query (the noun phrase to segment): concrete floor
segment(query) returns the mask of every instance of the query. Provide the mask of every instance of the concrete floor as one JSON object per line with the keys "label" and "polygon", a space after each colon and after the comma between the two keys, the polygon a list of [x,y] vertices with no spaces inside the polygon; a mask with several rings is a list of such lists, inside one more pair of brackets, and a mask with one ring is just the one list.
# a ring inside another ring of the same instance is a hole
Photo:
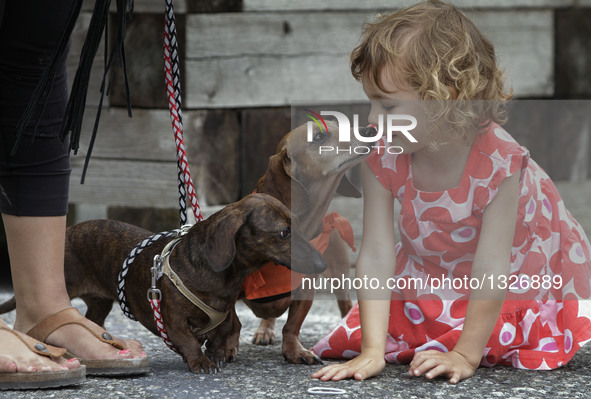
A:
{"label": "concrete floor", "polygon": [[[8,399],[37,398],[189,398],[193,399],[204,398],[314,398],[306,392],[310,387],[327,386],[343,389],[346,393],[335,397],[348,398],[568,398],[591,398],[589,388],[591,381],[591,344],[580,350],[571,362],[561,369],[543,372],[519,370],[507,367],[480,368],[473,377],[453,386],[443,379],[428,381],[423,378],[412,378],[407,375],[407,366],[388,365],[379,376],[362,382],[348,380],[334,383],[321,383],[310,378],[310,374],[320,366],[293,365],[285,362],[280,352],[280,343],[270,346],[255,346],[250,343],[250,339],[259,322],[244,305],[238,304],[238,315],[243,325],[240,342],[240,351],[236,361],[227,365],[218,375],[195,375],[190,372],[180,357],[168,349],[159,338],[151,334],[139,324],[126,318],[117,306],[107,319],[106,328],[118,336],[124,338],[136,338],[142,341],[150,358],[151,371],[147,375],[130,378],[90,378],[79,386],[52,390],[0,392],[0,397]],[[339,321],[336,302],[325,294],[320,294],[302,328],[301,338],[304,345],[309,348]],[[9,323],[14,320],[13,312],[2,317]],[[0,301],[9,297],[9,293],[5,290],[0,293]],[[84,304],[80,301],[75,299],[75,305],[84,311]],[[278,324],[278,333],[285,319],[283,315]]]}

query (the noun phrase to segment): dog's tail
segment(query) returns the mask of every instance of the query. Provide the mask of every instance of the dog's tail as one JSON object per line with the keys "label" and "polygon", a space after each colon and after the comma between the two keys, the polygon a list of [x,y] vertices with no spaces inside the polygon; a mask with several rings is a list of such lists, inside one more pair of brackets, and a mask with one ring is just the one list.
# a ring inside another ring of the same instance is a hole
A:
{"label": "dog's tail", "polygon": [[16,309],[16,301],[14,295],[13,297],[9,299],[9,300],[1,304],[0,305],[0,314],[8,313],[9,312]]}

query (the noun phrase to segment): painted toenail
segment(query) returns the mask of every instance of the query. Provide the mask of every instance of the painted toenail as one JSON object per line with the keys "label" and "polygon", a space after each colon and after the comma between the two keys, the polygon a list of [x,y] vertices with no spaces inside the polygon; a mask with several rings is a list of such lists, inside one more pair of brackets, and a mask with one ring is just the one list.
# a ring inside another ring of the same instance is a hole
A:
{"label": "painted toenail", "polygon": [[102,334],[102,338],[104,338],[106,340],[111,340],[113,339],[111,335],[108,333],[106,332]]}
{"label": "painted toenail", "polygon": [[45,352],[47,351],[47,347],[42,343],[39,342],[35,344],[35,349],[39,350],[37,351]]}
{"label": "painted toenail", "polygon": [[117,353],[121,355],[122,355],[130,353],[130,350],[128,349],[124,350],[122,350]]}
{"label": "painted toenail", "polygon": [[79,360],[76,358],[72,358],[70,359],[69,359],[66,361],[70,363],[75,362]]}

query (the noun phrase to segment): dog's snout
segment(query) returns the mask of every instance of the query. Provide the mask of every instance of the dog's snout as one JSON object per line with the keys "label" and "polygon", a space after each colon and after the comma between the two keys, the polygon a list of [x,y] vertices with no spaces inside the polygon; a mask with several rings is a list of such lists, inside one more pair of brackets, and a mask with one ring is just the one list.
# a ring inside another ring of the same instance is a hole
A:
{"label": "dog's snout", "polygon": [[297,228],[292,228],[292,233],[290,239],[291,249],[289,263],[279,263],[285,265],[289,268],[294,271],[305,274],[318,274],[324,271],[328,266],[320,252],[307,240],[300,233]]}
{"label": "dog's snout", "polygon": [[362,137],[374,137],[377,133],[376,127],[372,125],[368,125],[370,126],[364,127],[359,129],[359,132]]}

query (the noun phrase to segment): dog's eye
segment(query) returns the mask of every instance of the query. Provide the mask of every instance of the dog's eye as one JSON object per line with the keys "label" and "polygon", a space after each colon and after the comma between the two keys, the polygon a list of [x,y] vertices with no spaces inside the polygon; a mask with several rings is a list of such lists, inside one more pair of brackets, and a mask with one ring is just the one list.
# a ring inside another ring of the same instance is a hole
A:
{"label": "dog's eye", "polygon": [[291,230],[289,226],[286,226],[280,233],[280,235],[282,239],[286,239],[290,237],[291,233]]}
{"label": "dog's eye", "polygon": [[326,137],[326,134],[322,133],[323,132],[319,132],[315,134],[313,138],[313,142],[317,143],[321,143],[321,142],[325,141]]}

